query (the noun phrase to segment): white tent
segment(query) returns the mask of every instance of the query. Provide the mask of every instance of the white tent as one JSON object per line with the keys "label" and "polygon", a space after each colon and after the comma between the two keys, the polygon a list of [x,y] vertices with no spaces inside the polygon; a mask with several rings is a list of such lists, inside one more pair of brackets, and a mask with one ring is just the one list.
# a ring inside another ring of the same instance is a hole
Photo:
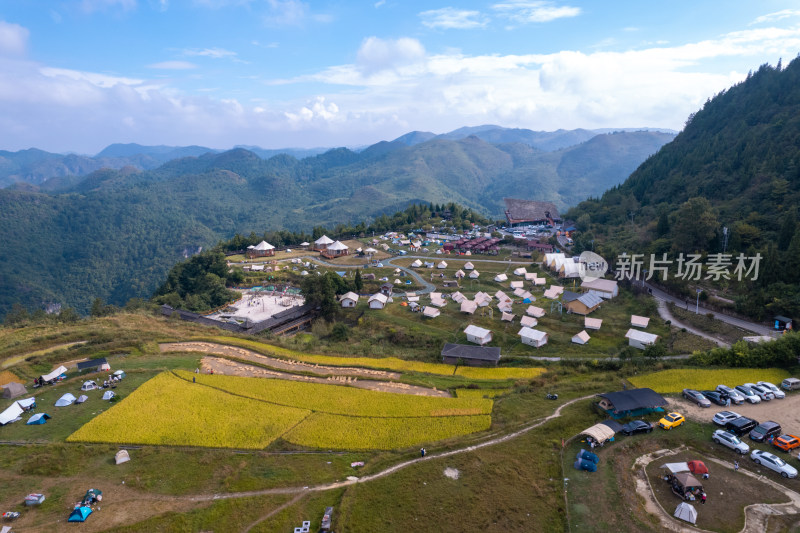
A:
{"label": "white tent", "polygon": [[510,288],[513,289],[520,289],[524,287],[524,282],[522,281],[512,281],[510,284]]}
{"label": "white tent", "polygon": [[527,327],[522,327],[518,333],[523,344],[525,344],[536,347],[540,347],[548,343],[548,334],[545,332]]}
{"label": "white tent", "polygon": [[259,244],[253,247],[252,249],[259,251],[264,251],[273,250],[275,247],[267,242],[262,240]]}
{"label": "white tent", "polygon": [[81,404],[87,401],[88,400],[88,396],[84,395],[82,395],[78,397],[76,401],[77,404]]}
{"label": "white tent", "polygon": [[535,273],[526,273],[525,276],[524,275],[526,281],[533,281],[537,278],[537,274]]}
{"label": "white tent", "polygon": [[128,451],[126,450],[119,450],[115,455],[115,462],[117,465],[130,461],[130,456]]}
{"label": "white tent", "polygon": [[461,306],[460,308],[461,312],[472,314],[476,311],[478,305],[475,301],[465,300],[461,302]]}
{"label": "white tent", "polygon": [[460,303],[464,301],[466,298],[462,293],[457,291],[451,295],[451,299],[452,299],[457,303],[461,304]]}
{"label": "white tent", "polygon": [[602,325],[602,319],[590,318],[587,316],[584,320],[584,328],[589,329],[599,330]]}
{"label": "white tent", "polygon": [[504,321],[513,322],[515,315],[512,313],[503,312],[501,317],[501,321]]}
{"label": "white tent", "polygon": [[423,316],[430,318],[434,318],[440,316],[440,311],[434,307],[428,306],[426,306],[423,311]]}
{"label": "white tent", "polygon": [[76,401],[76,397],[70,393],[67,393],[60,397],[56,402],[55,405],[61,407],[70,405]]}
{"label": "white tent", "polygon": [[344,294],[340,299],[341,306],[346,308],[350,308],[355,307],[359,299],[359,295],[351,291]]}
{"label": "white tent", "polygon": [[469,325],[468,327],[464,329],[468,341],[481,345],[486,344],[492,340],[492,331],[473,325]]}
{"label": "white tent", "polygon": [[89,381],[84,382],[80,389],[83,391],[89,391],[94,390],[98,388],[98,385],[93,381],[89,380]]}
{"label": "white tent", "polygon": [[691,505],[685,502],[681,502],[677,507],[675,511],[674,516],[679,519],[690,523],[695,525],[697,518],[697,510]]}
{"label": "white tent", "polygon": [[326,246],[333,243],[334,241],[325,235],[316,240],[315,243],[317,246],[324,245]]}
{"label": "white tent", "polygon": [[506,279],[508,279],[506,274],[500,273],[502,274],[498,274],[494,279],[495,282],[503,282],[508,280]]}
{"label": "white tent", "polygon": [[19,405],[19,406],[26,410],[30,408],[35,405],[35,398],[31,397],[26,399],[20,400],[16,400]]}
{"label": "white tent", "polygon": [[335,241],[334,243],[330,244],[327,248],[327,250],[332,251],[342,251],[347,250],[350,248],[349,247],[339,241]]}
{"label": "white tent", "polygon": [[514,274],[518,276],[524,276],[527,274],[527,270],[523,267],[519,267],[513,271]]}
{"label": "white tent", "polygon": [[584,330],[573,336],[571,340],[573,343],[580,344],[582,345],[587,343],[590,339],[590,337],[587,332]]}
{"label": "white tent", "polygon": [[20,417],[23,412],[23,408],[19,406],[17,402],[14,402],[5,410],[0,414],[0,425],[4,425],[12,422],[16,420]]}
{"label": "white tent", "polygon": [[534,285],[537,286],[542,286],[546,284],[546,279],[542,277],[543,278],[535,278],[533,281]]}
{"label": "white tent", "polygon": [[602,423],[598,423],[581,432],[580,435],[585,435],[591,437],[598,443],[602,444],[611,438],[615,436],[615,431],[608,426]]}
{"label": "white tent", "polygon": [[520,298],[524,298],[525,293],[526,294],[530,294],[522,288],[515,288],[513,292],[514,295]]}
{"label": "white tent", "polygon": [[667,463],[661,466],[661,468],[667,470],[671,474],[676,474],[682,472],[690,472],[689,466],[687,462],[679,462],[677,463]]}
{"label": "white tent", "polygon": [[376,293],[369,298],[368,304],[371,309],[383,309],[388,301],[388,297],[380,293]]}
{"label": "white tent", "polygon": [[413,261],[410,266],[416,268],[418,268],[422,266],[422,262],[418,259],[417,259]]}
{"label": "white tent", "polygon": [[629,345],[635,348],[644,349],[649,345],[655,344],[659,336],[657,335],[637,330],[630,328],[626,334],[625,337],[629,339]]}
{"label": "white tent", "polygon": [[526,314],[536,318],[540,318],[545,315],[545,310],[542,308],[530,305],[526,310]]}
{"label": "white tent", "polygon": [[109,390],[105,392],[102,397],[103,400],[110,400],[116,396],[116,394],[112,391]]}
{"label": "white tent", "polygon": [[443,269],[447,268],[448,264],[444,261],[442,261],[437,264],[437,268],[439,269]]}
{"label": "white tent", "polygon": [[480,274],[479,271],[475,270],[474,269],[471,273],[470,271],[469,277],[472,279],[476,279],[478,278]]}
{"label": "white tent", "polygon": [[466,270],[474,270],[474,266],[473,263],[469,262],[467,262],[463,265],[463,269]]}
{"label": "white tent", "polygon": [[512,299],[506,294],[502,291],[498,290],[494,295],[495,298],[502,302],[503,301],[511,301]]}
{"label": "white tent", "polygon": [[54,370],[46,375],[42,375],[41,378],[46,382],[51,381],[59,377],[61,374],[65,374],[67,372],[67,368],[63,366],[60,366]]}
{"label": "white tent", "polygon": [[550,299],[558,299],[558,298],[560,294],[557,290],[552,287],[548,289],[542,294],[547,298]]}
{"label": "white tent", "polygon": [[459,269],[455,274],[454,277],[459,278],[459,279],[464,277],[466,275],[464,271]]}
{"label": "white tent", "polygon": [[644,328],[648,327],[650,318],[636,315],[631,315],[631,325],[635,327],[639,327]]}

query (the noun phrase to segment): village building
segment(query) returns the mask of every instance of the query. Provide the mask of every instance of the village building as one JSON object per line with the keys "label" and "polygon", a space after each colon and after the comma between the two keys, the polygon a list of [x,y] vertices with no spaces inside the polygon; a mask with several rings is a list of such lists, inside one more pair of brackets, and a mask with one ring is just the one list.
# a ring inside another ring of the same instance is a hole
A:
{"label": "village building", "polygon": [[251,259],[258,257],[274,256],[275,251],[275,247],[263,240],[260,243],[254,246],[252,245],[247,247],[246,256]]}
{"label": "village building", "polygon": [[474,346],[451,343],[447,343],[443,348],[441,353],[444,363],[453,365],[460,364],[471,366],[496,366],[501,356],[500,347],[494,347]]}
{"label": "village building", "polygon": [[348,255],[349,251],[349,247],[339,241],[335,241],[334,243],[328,245],[325,250],[320,251],[320,255],[328,259],[332,259],[337,257],[344,256]]}
{"label": "village building", "polygon": [[383,309],[386,305],[388,301],[388,297],[386,295],[379,293],[373,295],[369,298],[368,303],[370,309]]}
{"label": "village building", "polygon": [[585,329],[599,330],[601,328],[603,320],[589,317],[585,317],[584,321],[584,325]]}
{"label": "village building", "polygon": [[504,198],[506,219],[510,227],[525,225],[547,225],[554,226],[561,223],[562,219],[556,207],[552,202],[523,200],[508,198]]}
{"label": "village building", "polygon": [[658,335],[653,334],[630,328],[626,334],[625,337],[629,339],[629,346],[639,349],[644,349],[648,346],[655,344],[658,339]]}
{"label": "village building", "polygon": [[648,328],[650,318],[636,315],[631,315],[631,326],[642,328]]}
{"label": "village building", "polygon": [[582,315],[588,315],[597,309],[603,301],[600,297],[590,293],[580,294],[569,291],[565,291],[562,296],[562,300],[569,312]]}
{"label": "village building", "polygon": [[537,348],[545,345],[548,341],[548,334],[542,331],[533,329],[529,327],[522,327],[518,333],[523,344],[529,345]]}
{"label": "village building", "polygon": [[473,325],[469,325],[464,330],[468,341],[477,344],[484,345],[492,341],[492,331]]}
{"label": "village building", "polygon": [[616,297],[619,293],[618,284],[616,280],[598,279],[587,281],[583,281],[581,284],[581,289],[585,290],[590,293],[593,293],[604,299],[610,299]]}
{"label": "village building", "polygon": [[334,243],[334,241],[325,235],[324,235],[318,239],[314,242],[314,247],[313,245],[312,250],[317,251],[322,251],[326,250],[329,245]]}
{"label": "village building", "polygon": [[356,306],[359,299],[359,295],[351,291],[352,292],[348,292],[341,296],[340,303],[343,308],[352,308]]}

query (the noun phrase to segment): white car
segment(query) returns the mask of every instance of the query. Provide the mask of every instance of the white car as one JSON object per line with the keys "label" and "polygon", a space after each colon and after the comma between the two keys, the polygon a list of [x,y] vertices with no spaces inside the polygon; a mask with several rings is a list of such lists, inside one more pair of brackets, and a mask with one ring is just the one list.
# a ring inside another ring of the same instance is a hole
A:
{"label": "white car", "polygon": [[717,391],[727,396],[733,404],[739,405],[744,403],[745,399],[740,392],[734,389],[722,384],[721,384],[716,387]]}
{"label": "white car", "polygon": [[750,450],[749,445],[743,442],[739,437],[734,434],[724,430],[716,430],[712,435],[712,440],[718,444],[722,444],[743,455],[747,454]]}
{"label": "white car", "polygon": [[770,401],[775,398],[774,394],[765,387],[759,386],[755,384],[751,383],[745,383],[745,386],[749,387],[762,401]]}
{"label": "white car", "polygon": [[795,478],[797,475],[797,470],[782,459],[771,453],[756,449],[751,454],[751,459],[757,464],[762,465],[779,473],[785,478]]}
{"label": "white car", "polygon": [[784,399],[786,394],[775,385],[769,382],[759,381],[757,384],[760,386],[765,388],[772,392],[775,398],[780,399]]}
{"label": "white car", "polygon": [[736,385],[735,390],[739,391],[748,402],[752,404],[756,404],[761,402],[761,398],[749,387],[744,385]]}
{"label": "white car", "polygon": [[712,421],[717,425],[724,427],[728,422],[736,419],[741,417],[741,415],[735,412],[731,411],[720,411],[714,415]]}

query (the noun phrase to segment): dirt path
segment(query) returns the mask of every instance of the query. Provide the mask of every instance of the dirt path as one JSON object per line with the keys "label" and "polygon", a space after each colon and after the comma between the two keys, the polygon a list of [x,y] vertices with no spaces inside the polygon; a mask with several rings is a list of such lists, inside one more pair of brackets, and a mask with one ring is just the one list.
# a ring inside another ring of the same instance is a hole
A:
{"label": "dirt path", "polygon": [[445,397],[452,397],[449,392],[440,390],[394,382],[367,380],[359,381],[357,377],[345,376],[328,376],[327,378],[280,372],[212,356],[204,356],[201,367],[203,373],[213,369],[213,373],[246,377],[272,378],[324,384],[344,384],[359,388],[378,391],[422,396]]}
{"label": "dirt path", "polygon": [[662,319],[671,321],[672,325],[678,328],[683,328],[690,333],[710,341],[721,347],[727,348],[731,345],[724,341],[706,333],[676,319],[669,309],[665,300],[655,297],[658,307],[658,313]]}
{"label": "dirt path", "polygon": [[295,496],[295,497],[283,504],[266,514],[260,517],[243,530],[243,533],[248,533],[254,527],[273,516],[279,512],[292,505],[304,497],[304,494],[299,494]]}
{"label": "dirt path", "polygon": [[195,352],[215,354],[249,361],[265,365],[278,370],[285,370],[291,372],[305,372],[324,376],[333,375],[378,378],[388,380],[396,380],[401,377],[401,373],[378,370],[349,367],[326,366],[298,361],[287,360],[263,355],[251,350],[227,345],[205,342],[179,342],[177,343],[163,343],[159,345],[161,352]]}

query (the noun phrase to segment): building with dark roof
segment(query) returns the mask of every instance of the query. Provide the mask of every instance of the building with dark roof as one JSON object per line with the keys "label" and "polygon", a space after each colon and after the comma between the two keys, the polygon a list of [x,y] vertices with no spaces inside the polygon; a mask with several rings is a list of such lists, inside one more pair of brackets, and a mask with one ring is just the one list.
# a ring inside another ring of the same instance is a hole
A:
{"label": "building with dark roof", "polygon": [[640,416],[655,411],[660,411],[668,402],[659,394],[649,388],[640,388],[607,393],[597,394],[602,399],[595,405],[601,410],[614,418],[619,418],[631,416]]}
{"label": "building with dark roof", "polygon": [[99,359],[88,360],[77,363],[77,368],[81,373],[85,370],[96,371],[102,370],[104,366],[108,366],[107,359],[105,358],[97,358]]}
{"label": "building with dark roof", "polygon": [[460,363],[470,366],[496,366],[499,360],[501,355],[499,347],[474,346],[451,343],[446,343],[441,353],[444,363],[456,365]]}
{"label": "building with dark roof", "polygon": [[562,220],[555,205],[551,202],[524,200],[508,198],[504,198],[506,208],[505,213],[509,226],[528,225],[532,224],[539,225],[544,225],[548,224],[553,225],[560,224]]}

